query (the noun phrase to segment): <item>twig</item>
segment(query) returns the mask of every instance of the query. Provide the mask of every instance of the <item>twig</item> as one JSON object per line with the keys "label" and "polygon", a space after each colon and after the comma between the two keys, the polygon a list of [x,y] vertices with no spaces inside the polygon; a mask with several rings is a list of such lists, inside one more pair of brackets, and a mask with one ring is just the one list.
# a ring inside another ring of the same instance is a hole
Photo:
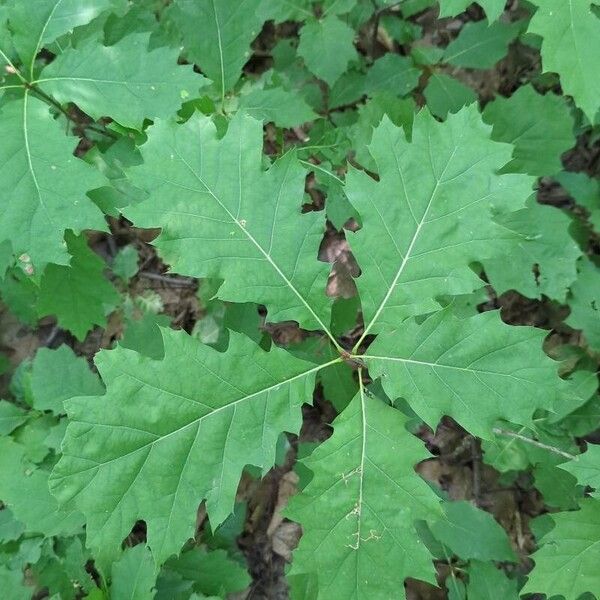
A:
{"label": "twig", "polygon": [[473,488],[472,492],[475,503],[478,507],[480,505],[481,489],[481,453],[477,438],[471,437],[470,446],[471,444],[472,466],[472,482]]}
{"label": "twig", "polygon": [[181,287],[185,287],[189,286],[191,287],[196,285],[196,280],[191,278],[185,278],[181,277],[157,274],[152,272],[140,271],[138,275],[145,278],[162,282],[167,284]]}
{"label": "twig", "polygon": [[53,342],[56,338],[60,330],[60,328],[56,325],[52,327],[51,331],[44,342],[43,346],[49,347]]}
{"label": "twig", "polygon": [[548,451],[555,453],[568,459],[578,461],[578,456],[569,453],[552,446],[543,443],[518,433],[498,428],[493,428],[493,433],[504,436],[512,437],[529,444]]}

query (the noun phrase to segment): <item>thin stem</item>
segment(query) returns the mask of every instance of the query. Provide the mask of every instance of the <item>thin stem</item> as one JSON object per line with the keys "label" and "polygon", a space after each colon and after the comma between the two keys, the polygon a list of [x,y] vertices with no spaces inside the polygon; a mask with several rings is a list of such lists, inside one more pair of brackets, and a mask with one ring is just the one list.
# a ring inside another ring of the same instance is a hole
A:
{"label": "thin stem", "polygon": [[446,550],[445,544],[441,544],[442,549],[447,563],[449,567],[451,580],[453,585],[454,590],[456,593],[456,597],[460,597],[460,591],[458,587],[457,580],[451,560]]}
{"label": "thin stem", "polygon": [[493,433],[504,436],[514,438],[539,448],[555,453],[568,459],[577,461],[579,456],[571,454],[553,446],[543,443],[523,435],[522,434],[499,428],[493,428]]}
{"label": "thin stem", "polygon": [[171,285],[178,287],[191,287],[197,284],[197,280],[190,278],[186,278],[159,274],[151,272],[141,271],[137,275],[144,278],[162,282],[166,284]]}

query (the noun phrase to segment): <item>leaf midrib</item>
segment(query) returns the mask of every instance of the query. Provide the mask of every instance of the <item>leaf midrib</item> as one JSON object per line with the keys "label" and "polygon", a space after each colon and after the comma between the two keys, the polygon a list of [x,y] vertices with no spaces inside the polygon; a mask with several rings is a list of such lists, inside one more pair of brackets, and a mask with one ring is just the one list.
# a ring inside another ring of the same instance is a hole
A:
{"label": "leaf midrib", "polygon": [[[281,381],[261,390],[259,390],[213,410],[166,434],[155,439],[125,454],[116,457],[105,462],[96,464],[91,467],[75,472],[69,474],[69,477],[76,475],[80,475],[94,469],[99,469],[113,463],[121,460],[155,445],[195,425],[200,424],[203,420],[211,417],[220,412],[235,406],[252,398],[266,393],[316,372],[337,363],[341,362],[342,358],[335,358],[329,362],[319,365],[285,380]],[[80,421],[74,420],[74,422],[85,423],[85,421]],[[124,375],[129,376],[131,374],[123,372]],[[149,387],[156,387],[148,384]]]}
{"label": "leaf midrib", "polygon": [[[200,175],[196,172],[192,166],[181,154],[177,148],[174,148],[174,152],[194,177],[214,199],[221,208],[238,228],[245,234],[248,239],[259,251],[269,263],[289,288],[298,298],[320,326],[338,350],[340,347],[336,339],[322,320],[312,308],[303,296],[286,276],[268,252],[266,252],[254,237],[241,223],[213,191]],[[240,187],[241,185],[241,176],[240,178]]]}
{"label": "leaf midrib", "polygon": [[[353,348],[353,353],[355,353],[376,322],[392,294],[407,264],[410,259],[413,248],[416,243],[422,228],[426,221],[429,212],[441,184],[444,176],[458,149],[458,144],[455,144],[453,151],[439,177],[436,177],[436,183],[432,192],[425,210],[417,226],[398,270],[377,310],[369,323],[365,328],[363,333]],[[431,168],[435,177],[435,171],[431,154],[431,143],[429,143],[429,148]],[[406,198],[406,202],[410,207],[410,201],[407,194]],[[410,210],[412,215],[412,206]]]}

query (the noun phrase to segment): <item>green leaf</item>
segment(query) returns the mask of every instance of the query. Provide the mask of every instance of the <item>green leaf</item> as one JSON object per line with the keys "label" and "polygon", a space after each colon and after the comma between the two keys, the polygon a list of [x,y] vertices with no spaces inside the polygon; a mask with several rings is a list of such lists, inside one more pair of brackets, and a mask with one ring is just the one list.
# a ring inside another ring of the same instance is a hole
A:
{"label": "green leaf", "polygon": [[544,295],[563,303],[569,288],[577,277],[576,262],[582,253],[578,245],[569,234],[569,226],[573,223],[572,218],[562,211],[552,206],[542,205],[531,198],[526,208],[515,212],[497,216],[494,221],[516,234],[514,243],[510,251],[511,260],[508,264],[505,257],[482,261],[489,281],[499,295],[513,289],[530,298],[540,298]]}
{"label": "green leaf", "polygon": [[415,118],[411,143],[406,141],[403,131],[385,118],[375,130],[369,150],[377,165],[378,181],[352,168],[347,177],[346,194],[360,215],[364,226],[356,233],[348,236],[349,243],[362,271],[357,283],[361,298],[367,333],[396,327],[406,316],[426,313],[439,309],[438,296],[468,293],[483,286],[469,265],[495,254],[505,255],[503,248],[509,248],[514,234],[490,220],[490,209],[503,203],[510,203],[506,210],[517,210],[530,194],[532,179],[519,175],[497,175],[497,170],[508,161],[512,147],[489,140],[489,127],[483,124],[476,107],[469,107],[440,124],[426,111],[421,111]]}
{"label": "green leaf", "polygon": [[165,571],[171,571],[179,575],[185,580],[193,581],[192,589],[196,592],[209,596],[226,596],[245,589],[252,581],[246,569],[230,558],[224,550],[215,550],[208,552],[204,549],[194,548],[167,562],[164,568]]}
{"label": "green leaf", "polygon": [[259,7],[261,0],[241,0],[234,2],[220,2],[216,0],[176,0],[171,16],[182,34],[185,51],[190,58],[201,67],[202,71],[213,83],[223,99],[226,92],[232,89],[240,77],[242,68],[250,56],[250,43],[259,34],[263,21],[260,14]]}
{"label": "green leaf", "polygon": [[[193,533],[197,506],[205,497],[212,527],[219,525],[231,511],[241,471],[247,463],[268,469],[274,462],[276,441],[282,431],[298,432],[301,420],[300,405],[310,397],[317,368],[278,349],[266,353],[245,336],[231,332],[227,358],[183,333],[162,329],[165,359],[156,361],[122,348],[98,353],[95,364],[107,386],[107,394],[97,398],[77,398],[66,403],[70,421],[63,447],[63,455],[51,478],[52,491],[63,502],[75,502],[87,517],[88,544],[97,550],[96,558],[106,564],[138,518],[145,519],[148,530],[148,543],[158,564],[174,554]],[[239,364],[244,364],[244,377],[240,378]]]}
{"label": "green leaf", "polygon": [[437,540],[444,544],[456,555],[463,559],[475,559],[483,561],[516,561],[516,556],[511,547],[506,533],[491,514],[479,509],[466,501],[443,503],[444,517],[431,525],[431,530]]}
{"label": "green leaf", "polygon": [[495,140],[514,144],[513,159],[505,168],[510,172],[519,172],[537,176],[551,176],[562,170],[561,155],[576,144],[573,132],[574,123],[567,103],[563,97],[550,93],[539,95],[530,84],[519,88],[510,98],[498,98],[487,105],[483,113],[483,120],[493,126],[492,136]]}
{"label": "green leaf", "polygon": [[600,349],[600,269],[586,257],[582,257],[577,264],[578,277],[571,287],[571,291],[568,300],[570,311],[566,323],[576,329],[582,330],[588,344],[594,349]]}
{"label": "green leaf", "polygon": [[[472,0],[439,0],[440,7],[439,18],[452,17],[464,12],[473,2]],[[489,23],[497,20],[504,11],[506,0],[480,0],[476,3],[484,8]]]}
{"label": "green leaf", "polygon": [[[113,13],[108,15],[103,25],[104,43],[109,46],[113,45],[128,35],[134,33],[153,32],[157,37],[161,35],[162,31],[161,26],[165,23],[161,18],[163,15],[160,7],[155,11],[157,4],[154,0],[139,0],[135,3],[127,3],[128,5],[123,12]],[[161,43],[151,45],[156,46],[166,45]]]}
{"label": "green leaf", "polygon": [[30,600],[33,592],[33,588],[25,586],[23,573],[19,570],[11,570],[4,565],[0,565],[0,589],[4,590],[4,600]]}
{"label": "green leaf", "polygon": [[327,99],[329,104],[329,108],[333,109],[357,102],[365,93],[365,86],[366,76],[362,73],[352,70],[343,74],[336,82],[331,89]]}
{"label": "green leaf", "polygon": [[600,498],[600,446],[593,444],[588,444],[586,452],[578,456],[576,460],[559,465],[560,468],[575,476],[578,482],[583,485],[592,487],[595,491],[591,493],[591,497]]}
{"label": "green leaf", "polygon": [[125,168],[141,164],[142,160],[139,152],[135,145],[134,140],[129,136],[120,138],[102,153],[96,145],[86,154],[85,160],[96,166],[101,173],[105,176],[110,184],[91,191],[89,195],[96,205],[105,213],[115,217],[120,215],[120,209],[136,202],[143,198],[143,192],[129,181],[124,172]]}
{"label": "green leaf", "polygon": [[99,379],[90,369],[85,358],[76,356],[69,346],[63,345],[55,350],[44,348],[39,349],[33,362],[31,381],[31,389],[33,396],[33,408],[43,411],[49,410],[55,414],[64,414],[63,401],[75,396],[90,396],[101,395],[104,389]]}
{"label": "green leaf", "polygon": [[123,337],[119,342],[122,347],[134,350],[144,355],[157,360],[161,359],[164,355],[164,350],[162,336],[160,330],[161,327],[169,327],[170,323],[170,318],[166,315],[145,312],[140,319],[127,318],[125,322],[125,332]]}
{"label": "green leaf", "polygon": [[561,86],[565,94],[572,96],[577,106],[582,109],[589,121],[593,123],[600,107],[600,81],[596,75],[595,65],[600,63],[600,20],[593,10],[591,0],[531,0],[538,8],[530,21],[529,32],[543,37],[541,50],[543,70],[559,73]]}
{"label": "green leaf", "polygon": [[35,58],[40,50],[74,28],[88,23],[102,12],[111,7],[111,0],[36,0],[35,10],[31,10],[31,3],[27,0],[15,0],[9,4],[9,16],[10,28],[13,33],[12,41],[19,54],[22,62],[25,66],[30,80],[34,79],[34,72]]}
{"label": "green leaf", "polygon": [[0,400],[0,436],[4,436],[10,434],[15,429],[28,420],[27,412],[10,402],[4,400]]}
{"label": "green leaf", "polygon": [[405,96],[417,87],[421,73],[420,69],[416,68],[411,58],[392,53],[388,53],[374,62],[367,73],[365,85],[365,91],[371,95],[375,92],[382,91],[389,92],[401,96]]}
{"label": "green leaf", "polygon": [[240,113],[232,120],[224,137],[219,140],[211,119],[196,115],[183,125],[159,122],[149,130],[148,142],[141,147],[145,164],[132,170],[133,181],[150,190],[149,199],[123,211],[139,227],[162,227],[161,235],[153,242],[162,257],[176,272],[196,277],[224,279],[217,296],[227,301],[262,303],[268,308],[270,321],[298,320],[303,327],[327,330],[325,323],[329,323],[330,300],[324,295],[328,266],[316,260],[324,228],[324,213],[312,212],[301,215],[305,173],[292,152],[287,154],[264,172],[261,159],[262,127],[260,122]]}
{"label": "green leaf", "polygon": [[491,68],[507,54],[508,47],[518,34],[522,24],[518,22],[510,24],[496,22],[489,25],[484,21],[467,22],[461,30],[457,38],[448,45],[443,56],[443,61],[456,66],[477,69],[486,69]]}
{"label": "green leaf", "polygon": [[300,42],[298,48],[298,55],[303,58],[308,69],[321,79],[331,87],[348,67],[349,63],[357,58],[357,52],[353,45],[355,33],[349,26],[335,16],[328,16],[320,20],[309,20],[305,23],[300,32]]}
{"label": "green leaf", "polygon": [[61,103],[73,102],[94,119],[110,117],[125,127],[141,129],[145,118],[167,118],[179,109],[183,101],[197,96],[197,90],[206,84],[206,79],[193,72],[192,65],[177,65],[178,49],[162,48],[148,50],[149,34],[130,34],[113,46],[101,46],[93,40],[84,45],[67,49],[43,70],[35,84]]}
{"label": "green leaf", "polygon": [[358,108],[358,121],[351,127],[350,136],[355,151],[357,162],[366,169],[373,170],[377,168],[369,149],[372,139],[374,128],[380,124],[383,116],[387,115],[393,124],[404,129],[410,136],[416,106],[413,98],[398,98],[387,92],[378,92],[368,99],[366,103]]}
{"label": "green leaf", "polygon": [[427,458],[427,453],[419,440],[405,430],[406,419],[402,414],[361,389],[360,393],[333,423],[334,435],[302,462],[314,475],[307,487],[297,496],[293,497],[285,514],[302,524],[304,531],[292,565],[292,574],[317,572],[320,598],[404,598],[403,581],[407,576],[434,583],[435,579],[429,551],[417,536],[415,520],[432,520],[441,515],[438,498],[428,485],[414,471],[414,464]]}
{"label": "green leaf", "polygon": [[[57,593],[59,597],[51,596],[59,600],[76,599],[85,591],[87,599],[93,600],[98,590],[91,576],[86,570],[86,565],[92,558],[83,546],[82,540],[79,536],[66,539],[57,539],[42,549],[42,557],[32,569],[35,577],[40,587],[48,587],[50,594]],[[103,595],[99,600],[105,600]]]}
{"label": "green leaf", "polygon": [[[20,265],[16,265],[8,271],[4,279],[0,284],[0,294],[3,302],[14,316],[18,318],[21,322],[33,326],[37,323],[38,319],[36,308],[39,294],[39,288],[36,284],[31,276],[26,273]],[[29,260],[22,265],[32,267]]]}
{"label": "green leaf", "polygon": [[103,275],[105,264],[88,246],[84,235],[76,236],[68,231],[66,236],[67,246],[72,257],[70,266],[49,264],[42,275],[38,311],[40,316],[55,315],[60,326],[72,332],[81,341],[94,325],[104,326],[106,322],[106,315],[118,302],[119,297],[115,289]]}
{"label": "green leaf", "polygon": [[55,499],[48,490],[48,473],[32,464],[26,458],[26,448],[7,437],[0,437],[0,500],[9,507],[16,519],[24,523],[28,532],[43,534],[46,537],[61,535],[73,535],[80,532],[83,522],[83,516],[78,512],[71,509],[64,510],[59,507]]}
{"label": "green leaf", "polygon": [[156,568],[150,552],[144,544],[138,544],[132,548],[126,549],[121,558],[112,565],[111,574],[111,600],[152,600],[154,596],[153,588],[156,581]]}
{"label": "green leaf", "polygon": [[391,399],[405,398],[416,413],[434,429],[444,414],[450,416],[472,433],[484,439],[493,439],[493,425],[500,419],[524,425],[530,424],[535,408],[551,409],[560,381],[556,372],[556,363],[544,354],[541,345],[546,332],[530,327],[517,327],[504,325],[498,311],[489,311],[467,319],[458,319],[447,309],[432,315],[420,324],[415,321],[406,321],[394,331],[381,334],[369,348],[365,356],[372,378],[382,377],[383,388]]}
{"label": "green leaf", "polygon": [[579,507],[579,503],[583,496],[583,488],[577,485],[577,481],[574,476],[554,466],[541,463],[534,468],[534,484],[537,490],[542,494],[545,506],[566,510],[575,509]]}
{"label": "green leaf", "polygon": [[35,272],[41,271],[46,263],[68,264],[69,258],[63,239],[65,229],[71,229],[78,232],[84,229],[106,230],[106,226],[101,212],[86,195],[86,192],[103,184],[104,180],[95,169],[72,155],[77,140],[65,136],[61,125],[52,119],[47,105],[25,91],[23,99],[9,102],[2,107],[0,114],[0,128],[3,132],[3,140],[0,146],[0,177],[3,183],[3,210],[0,216],[0,237],[11,241],[16,256],[24,254],[29,257]]}
{"label": "green leaf", "polygon": [[298,93],[286,90],[281,87],[267,89],[256,89],[240,98],[239,108],[248,114],[257,119],[275,123],[278,127],[290,128],[318,118],[318,116],[307,103]]}
{"label": "green leaf", "polygon": [[600,560],[600,501],[593,499],[583,499],[580,510],[571,512],[553,513],[550,517],[554,523],[554,528],[545,534],[541,542],[541,548],[532,555],[536,564],[520,594],[535,593],[545,593],[549,597],[564,596],[565,600],[576,600],[585,592],[596,593],[600,588],[600,574],[597,567]]}
{"label": "green leaf", "polygon": [[4,543],[16,540],[25,532],[25,525],[19,521],[15,519],[10,509],[4,507],[0,512],[0,543],[4,544]]}
{"label": "green leaf", "polygon": [[441,118],[445,119],[449,113],[457,113],[463,106],[471,104],[477,100],[477,96],[473,90],[453,77],[440,73],[433,73],[430,77],[424,92],[428,107],[433,114]]}
{"label": "green leaf", "polygon": [[471,561],[468,570],[469,580],[467,586],[467,598],[475,600],[496,600],[501,597],[504,600],[519,600],[519,595],[517,591],[517,581],[509,579],[502,570],[497,568],[492,564],[488,562]]}

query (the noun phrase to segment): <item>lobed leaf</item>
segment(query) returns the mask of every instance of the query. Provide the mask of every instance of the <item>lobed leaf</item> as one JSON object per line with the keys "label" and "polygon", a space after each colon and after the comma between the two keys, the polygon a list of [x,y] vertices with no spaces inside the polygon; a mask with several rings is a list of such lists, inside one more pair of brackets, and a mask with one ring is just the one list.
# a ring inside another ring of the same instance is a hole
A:
{"label": "lobed leaf", "polygon": [[313,212],[301,215],[305,172],[291,152],[276,161],[267,172],[263,170],[261,158],[262,130],[261,123],[239,112],[231,122],[224,137],[219,140],[210,118],[195,115],[183,125],[160,121],[149,130],[147,143],[141,147],[144,165],[131,170],[134,183],[149,190],[149,199],[124,210],[125,215],[141,227],[162,227],[161,234],[154,243],[162,257],[177,273],[225,280],[218,292],[218,298],[235,302],[253,302],[267,305],[270,321],[297,320],[305,328],[327,330],[331,302],[325,295],[328,266],[315,260],[325,227],[323,213]]}
{"label": "lobed leaf", "polygon": [[214,84],[224,98],[226,92],[231,90],[239,79],[242,67],[250,57],[249,47],[251,42],[259,33],[263,23],[259,9],[262,0],[241,0],[234,2],[221,2],[217,0],[175,0],[170,16],[181,32],[185,50],[190,58],[200,66],[205,74]]}
{"label": "lobed leaf", "polygon": [[63,446],[63,455],[51,478],[51,489],[62,503],[75,504],[86,515],[88,544],[96,550],[96,557],[103,565],[113,556],[137,519],[146,520],[148,544],[158,565],[179,551],[183,543],[193,535],[196,509],[204,498],[214,528],[231,512],[242,468],[249,463],[267,469],[273,464],[277,437],[284,431],[297,432],[301,421],[300,405],[311,399],[315,375],[320,368],[295,358],[279,348],[266,353],[245,336],[231,332],[227,357],[185,334],[164,329],[164,360],[156,361],[120,347],[97,355],[96,364],[108,390],[104,396],[73,399],[66,403],[70,421]]}
{"label": "lobed leaf", "polygon": [[177,65],[179,50],[167,48],[148,49],[150,35],[142,33],[127,36],[112,46],[99,46],[95,40],[63,52],[42,71],[39,78],[34,83],[61,103],[74,102],[85,112],[96,120],[102,117],[111,117],[126,128],[141,129],[145,118],[167,118],[179,109],[183,101],[197,97],[198,89],[206,85],[206,79],[193,72],[192,65]]}
{"label": "lobed leaf", "polygon": [[293,497],[286,512],[287,516],[303,524],[304,533],[294,557],[292,574],[316,572],[318,577],[318,598],[338,597],[364,599],[404,598],[403,580],[411,576],[434,584],[435,578],[430,553],[418,536],[415,527],[415,520],[433,520],[441,515],[439,501],[436,495],[414,470],[415,463],[427,458],[427,453],[420,442],[405,429],[406,417],[360,387],[360,392],[335,421],[333,436],[317,448],[303,464],[313,472],[313,478],[298,496]]}
{"label": "lobed leaf", "polygon": [[551,514],[551,519],[555,527],[543,536],[541,548],[533,554],[535,565],[521,593],[544,593],[551,597],[562,595],[567,600],[577,600],[584,592],[596,593],[600,586],[600,575],[597,568],[600,556],[600,501],[593,499],[583,499],[580,510]]}
{"label": "lobed leaf", "polygon": [[590,122],[594,123],[600,106],[600,81],[595,75],[594,65],[600,63],[600,19],[592,9],[592,0],[532,0],[538,8],[530,22],[529,31],[543,38],[541,50],[543,70],[558,73],[564,93],[572,96],[577,106],[581,108]]}
{"label": "lobed leaf", "polygon": [[552,409],[560,382],[554,362],[544,354],[540,344],[546,332],[530,327],[516,327],[503,324],[498,312],[488,311],[467,319],[459,319],[453,316],[450,308],[433,314],[422,323],[407,321],[395,329],[379,335],[364,356],[372,377],[382,377],[382,385],[390,398],[405,398],[416,413],[434,429],[444,415],[450,416],[472,433],[484,439],[493,439],[493,426],[500,419],[523,425],[529,425],[536,408]]}
{"label": "lobed leaf", "polygon": [[516,236],[490,219],[492,206],[508,211],[520,208],[531,191],[532,180],[526,176],[498,175],[497,171],[509,160],[512,147],[489,140],[489,128],[483,123],[475,106],[463,109],[440,124],[425,110],[415,116],[411,143],[407,141],[401,129],[396,127],[385,117],[375,130],[369,150],[377,165],[378,181],[354,169],[348,173],[346,188],[347,196],[362,218],[363,228],[347,239],[363,272],[356,282],[361,298],[367,334],[393,328],[407,316],[427,313],[440,308],[436,297],[469,293],[482,285],[476,274],[469,268],[470,264],[495,255],[502,255]]}
{"label": "lobed leaf", "polygon": [[65,136],[59,123],[53,119],[46,104],[25,91],[22,99],[9,102],[3,106],[0,112],[0,128],[3,132],[3,142],[0,146],[0,176],[4,186],[3,209],[0,213],[0,237],[11,241],[15,255],[26,254],[30,259],[36,271],[41,271],[46,263],[69,264],[69,255],[63,238],[66,228],[77,232],[86,229],[106,230],[106,226],[101,212],[86,195],[88,191],[103,185],[104,179],[94,168],[72,155],[77,140]]}

